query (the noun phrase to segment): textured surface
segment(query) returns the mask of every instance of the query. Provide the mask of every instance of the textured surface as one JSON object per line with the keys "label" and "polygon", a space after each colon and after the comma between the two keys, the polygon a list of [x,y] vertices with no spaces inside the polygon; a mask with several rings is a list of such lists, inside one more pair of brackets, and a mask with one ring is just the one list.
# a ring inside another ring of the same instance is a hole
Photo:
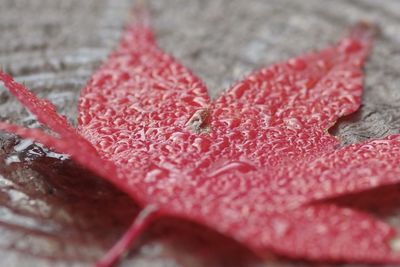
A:
{"label": "textured surface", "polygon": [[[318,0],[306,5],[294,4],[290,2],[272,2],[267,4],[263,1],[254,1],[250,6],[239,1],[214,1],[209,3],[195,2],[172,1],[165,4],[154,2],[153,6],[156,13],[156,28],[162,45],[196,71],[201,76],[205,76],[206,81],[213,88],[222,88],[221,84],[237,79],[244,72],[254,69],[254,65],[264,65],[278,59],[297,54],[310,48],[319,47],[334,39],[348,22],[363,18],[372,18],[377,20],[383,25],[383,33],[367,69],[367,90],[365,96],[364,106],[355,124],[345,124],[337,131],[346,142],[397,132],[398,125],[396,103],[399,94],[396,88],[397,67],[398,57],[396,57],[397,36],[396,1],[385,1],[379,6],[370,6],[374,2],[339,2],[328,8]],[[30,80],[22,76],[29,86],[40,89],[40,94],[46,95],[46,87],[62,88],[71,87],[67,80],[81,83],[87,76],[78,74],[74,66],[72,75],[68,74],[66,80],[56,75],[48,77],[48,84],[43,84],[42,76],[32,75]],[[4,50],[1,64],[18,76],[24,74],[21,68],[40,61],[41,54],[31,61],[27,54],[17,59],[26,58],[27,62],[12,60],[11,47],[8,43]],[[19,111],[10,101],[0,107],[6,110],[0,114],[8,118],[19,118]],[[70,117],[75,117],[64,101],[70,99],[68,95],[60,96],[56,94],[59,100],[58,107]],[[30,67],[40,74],[49,72],[43,65]],[[71,35],[90,39],[93,33],[92,28],[88,25],[89,33]],[[18,31],[10,30],[9,42],[17,42],[15,36]],[[65,43],[67,47],[78,47],[83,44],[74,41]],[[84,65],[79,56],[72,60],[77,67]],[[29,15],[35,7],[29,10],[29,4],[24,3],[24,7]],[[29,27],[22,26],[23,36],[27,36]],[[237,27],[231,27],[239,17],[242,23]],[[232,15],[221,18],[221,9]],[[35,44],[35,38],[28,39],[27,44]],[[80,8],[72,9],[71,14],[79,13]],[[65,16],[66,20],[74,21],[74,16]],[[249,28],[254,29],[255,34],[246,32]],[[19,49],[23,50],[24,42],[20,41]],[[179,12],[179,17],[175,12],[184,8],[186,12]],[[117,20],[113,18],[108,20],[110,25]],[[44,5],[47,1],[39,2],[36,5]],[[56,69],[50,72],[63,73]],[[101,10],[101,4],[96,4],[97,8]],[[18,13],[16,18],[25,17]],[[31,123],[32,118],[24,122]],[[10,20],[2,20],[6,24]],[[211,89],[214,94],[217,90]]]}
{"label": "textured surface", "polygon": [[[397,256],[390,251],[389,241],[393,236],[392,229],[362,214],[334,207],[298,207],[317,197],[322,198],[397,181],[397,153],[399,144],[396,140],[389,142],[380,141],[364,144],[372,153],[367,155],[362,148],[345,147],[334,155],[330,155],[339,144],[336,139],[327,134],[327,130],[339,117],[353,112],[359,107],[362,88],[362,67],[371,45],[371,29],[366,25],[358,25],[335,46],[262,69],[235,85],[214,102],[209,102],[203,85],[189,72],[157,48],[151,32],[145,25],[135,23],[124,34],[122,42],[108,60],[93,76],[81,95],[79,127],[82,133],[97,149],[102,156],[115,163],[124,178],[120,186],[144,205],[156,204],[160,214],[181,217],[207,225],[247,245],[261,256],[272,249],[285,255],[310,259],[360,261],[389,261]],[[348,158],[353,158],[351,167],[347,168]],[[373,173],[376,177],[372,182],[369,173]],[[387,165],[387,172],[383,171],[382,165]],[[370,159],[375,165],[367,164]]]}

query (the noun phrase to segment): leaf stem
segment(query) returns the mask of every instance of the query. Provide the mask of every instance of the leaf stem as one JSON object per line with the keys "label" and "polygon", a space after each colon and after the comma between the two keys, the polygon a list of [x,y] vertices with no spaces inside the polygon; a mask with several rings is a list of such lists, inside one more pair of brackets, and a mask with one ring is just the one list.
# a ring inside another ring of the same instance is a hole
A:
{"label": "leaf stem", "polygon": [[95,264],[94,267],[110,267],[117,263],[123,255],[131,245],[140,235],[147,226],[158,217],[158,211],[157,207],[153,205],[149,205],[142,209],[138,215],[135,218],[133,222],[129,228],[122,237],[106,254],[106,255]]}

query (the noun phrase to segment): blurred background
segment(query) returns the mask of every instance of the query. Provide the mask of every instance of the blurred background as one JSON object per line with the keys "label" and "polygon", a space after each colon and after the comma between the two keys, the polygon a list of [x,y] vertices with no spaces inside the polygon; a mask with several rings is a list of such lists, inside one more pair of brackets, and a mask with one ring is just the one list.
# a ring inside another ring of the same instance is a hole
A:
{"label": "blurred background", "polygon": [[[147,4],[152,14],[152,19],[159,45],[196,73],[208,85],[210,96],[215,97],[232,83],[253,70],[326,45],[338,39],[351,24],[363,20],[376,23],[381,29],[366,68],[366,81],[362,108],[356,113],[341,120],[330,132],[340,137],[343,144],[358,142],[365,139],[399,133],[400,124],[400,0],[340,0],[334,1],[312,0],[305,1],[273,0],[167,0],[148,0]],[[88,266],[110,247],[130,222],[136,211],[129,199],[95,177],[79,169],[70,162],[62,162],[41,147],[5,134],[0,134],[0,266]],[[75,123],[76,113],[75,109],[79,91],[91,74],[117,43],[124,25],[131,16],[130,10],[135,0],[0,0],[0,67],[25,84],[41,97],[49,98],[71,122]],[[271,261],[266,264],[237,244],[205,229],[192,225],[167,221],[159,224],[134,248],[122,266],[294,266],[317,266],[301,262],[293,262],[270,255]],[[38,123],[0,85],[0,119],[33,127]],[[390,215],[383,214],[396,225],[399,216],[391,210]],[[386,200],[389,204],[399,200],[394,198]]]}

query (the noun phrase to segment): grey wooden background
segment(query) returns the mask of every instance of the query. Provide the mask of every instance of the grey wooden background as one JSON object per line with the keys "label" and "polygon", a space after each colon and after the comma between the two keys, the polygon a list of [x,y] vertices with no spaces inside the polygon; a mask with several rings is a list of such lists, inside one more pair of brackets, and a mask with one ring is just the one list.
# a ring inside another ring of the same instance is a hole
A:
{"label": "grey wooden background", "polygon": [[[213,97],[252,70],[307,51],[320,48],[338,39],[350,24],[362,20],[375,21],[382,29],[366,68],[366,85],[363,97],[363,105],[359,112],[340,121],[332,132],[340,137],[344,144],[399,132],[400,122],[400,1],[392,0],[375,1],[371,0],[336,1],[242,0],[154,0],[147,1],[152,13],[154,26],[160,46],[175,56],[205,81]],[[84,197],[74,193],[75,183],[61,189],[58,180],[85,179],[91,175],[76,171],[76,166],[57,161],[49,151],[27,142],[22,142],[10,135],[0,134],[0,266],[71,266],[87,266],[110,246],[128,223],[134,209],[127,199],[103,184],[96,184],[97,191],[88,191]],[[55,103],[59,111],[75,124],[76,112],[75,106],[79,91],[92,72],[107,55],[119,39],[123,23],[129,19],[131,0],[0,0],[0,66],[42,97],[46,97]],[[273,263],[263,264],[239,246],[212,233],[195,234],[204,230],[185,225],[177,227],[167,223],[158,226],[134,248],[123,266],[308,266],[308,264],[274,259]],[[0,119],[33,127],[37,126],[35,118],[28,113],[0,86]],[[121,206],[118,215],[113,214],[113,204]],[[88,212],[76,213],[79,207]],[[158,236],[159,232],[167,232],[171,234]],[[394,214],[390,221],[399,221]],[[85,188],[85,181],[77,185]],[[99,206],[103,208],[102,212],[97,211]],[[112,220],[113,215],[120,219]]]}

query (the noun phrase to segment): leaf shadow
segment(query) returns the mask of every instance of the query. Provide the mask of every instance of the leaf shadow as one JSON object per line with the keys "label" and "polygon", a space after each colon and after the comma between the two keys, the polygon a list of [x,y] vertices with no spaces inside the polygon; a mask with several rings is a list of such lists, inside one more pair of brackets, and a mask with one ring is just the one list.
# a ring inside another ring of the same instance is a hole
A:
{"label": "leaf shadow", "polygon": [[400,202],[400,184],[394,184],[382,186],[361,192],[357,193],[349,194],[325,200],[325,202],[332,202],[339,206],[347,207],[368,213],[388,223],[397,229],[397,231],[400,231],[400,206],[398,205]]}
{"label": "leaf shadow", "polygon": [[[48,152],[38,145],[21,142],[30,142],[11,138],[0,139],[0,230],[3,234],[3,239],[0,243],[0,250],[16,251],[36,257],[59,261],[93,262],[115,243],[129,225],[138,211],[137,207],[128,196],[115,189],[113,186],[76,165],[72,161],[59,159],[53,155],[49,156]],[[24,149],[18,150],[14,149],[22,145]]]}
{"label": "leaf shadow", "polygon": [[[264,261],[258,257],[246,247],[232,239],[221,234],[205,226],[191,222],[169,217],[165,217],[155,222],[143,236],[136,247],[132,249],[126,260],[122,266],[142,266],[140,263],[146,262],[147,266],[163,266],[165,265],[157,265],[157,262],[168,262],[172,263],[164,266],[218,267],[246,267],[265,266]],[[273,258],[273,255],[264,255],[267,257]]]}

